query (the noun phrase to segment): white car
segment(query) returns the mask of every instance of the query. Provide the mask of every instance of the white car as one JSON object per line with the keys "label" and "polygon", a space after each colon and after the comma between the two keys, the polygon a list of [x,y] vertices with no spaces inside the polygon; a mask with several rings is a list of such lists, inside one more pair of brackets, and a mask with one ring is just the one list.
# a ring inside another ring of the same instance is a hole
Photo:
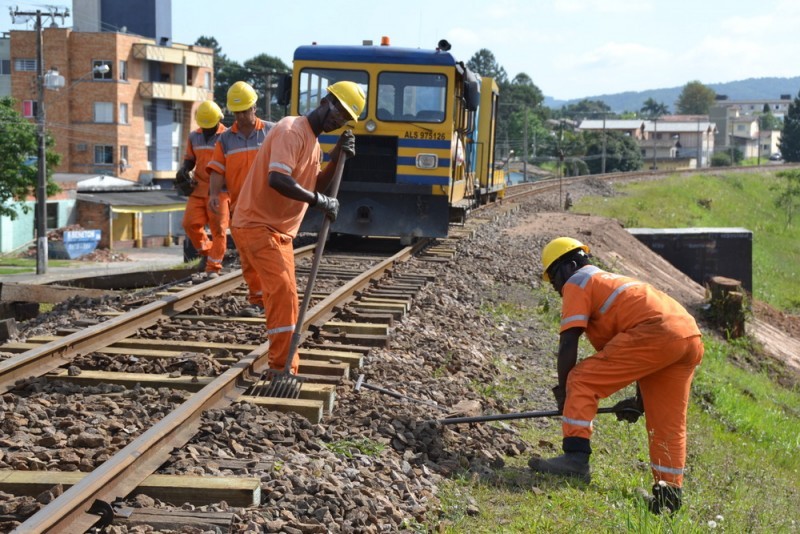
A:
{"label": "white car", "polygon": [[780,152],[775,152],[777,153],[774,153],[769,156],[769,160],[774,161],[778,161],[782,160],[782,156]]}

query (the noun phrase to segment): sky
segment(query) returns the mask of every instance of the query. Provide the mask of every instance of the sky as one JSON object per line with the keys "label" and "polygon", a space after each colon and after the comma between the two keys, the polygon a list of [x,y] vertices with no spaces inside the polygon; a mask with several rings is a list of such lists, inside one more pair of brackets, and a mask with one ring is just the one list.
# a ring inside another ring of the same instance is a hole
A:
{"label": "sky", "polygon": [[[290,66],[295,47],[308,44],[360,45],[366,39],[378,44],[382,36],[388,36],[392,46],[433,49],[441,38],[450,42],[455,59],[467,62],[479,49],[488,49],[511,78],[525,72],[545,95],[560,100],[682,86],[695,79],[707,84],[763,77],[792,77],[800,75],[800,3],[795,0],[400,0],[353,0],[344,3],[316,0],[278,2],[267,0],[172,0],[173,42],[191,44],[201,35],[215,37],[228,57],[240,63],[263,52],[279,58]],[[36,9],[37,4],[0,0],[0,32],[13,28],[7,8]],[[54,0],[52,4],[71,8],[71,2]]]}

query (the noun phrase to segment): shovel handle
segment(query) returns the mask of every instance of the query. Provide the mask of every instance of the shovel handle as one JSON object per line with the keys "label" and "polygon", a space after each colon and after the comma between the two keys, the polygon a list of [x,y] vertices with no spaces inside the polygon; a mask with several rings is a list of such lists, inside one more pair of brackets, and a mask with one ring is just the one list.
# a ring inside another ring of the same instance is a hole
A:
{"label": "shovel handle", "polygon": [[[487,422],[501,420],[507,420],[529,418],[536,418],[562,416],[562,412],[558,410],[552,410],[548,411],[543,411],[523,412],[504,414],[499,414],[470,417],[458,417],[441,419],[434,421],[442,425],[450,424],[473,423]],[[611,408],[599,408],[596,413],[617,413]]]}
{"label": "shovel handle", "polygon": [[[299,309],[297,320],[287,356],[284,372],[288,373],[291,368],[293,357],[299,347],[302,333],[304,327],[305,315],[310,301],[326,240],[330,229],[331,221],[327,216],[323,216],[323,222],[319,232],[311,267],[301,305]],[[346,159],[344,155],[340,155],[339,159],[337,160],[333,178],[330,187],[331,196],[335,198],[337,194],[341,180]]]}

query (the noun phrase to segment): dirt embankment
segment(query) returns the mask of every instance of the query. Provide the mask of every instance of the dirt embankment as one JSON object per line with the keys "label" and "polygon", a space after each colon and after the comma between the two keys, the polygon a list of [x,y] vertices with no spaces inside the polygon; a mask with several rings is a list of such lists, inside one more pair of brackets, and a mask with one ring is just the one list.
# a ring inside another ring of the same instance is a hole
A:
{"label": "dirt embankment", "polygon": [[[517,226],[507,231],[510,235],[549,238],[561,235],[573,236],[589,245],[593,254],[600,264],[616,272],[620,272],[647,282],[671,295],[698,316],[705,299],[705,288],[691,279],[629,234],[621,224],[615,220],[594,216],[560,212],[541,212],[531,214]],[[754,337],[762,347],[763,352],[786,366],[790,373],[796,375],[796,380],[800,380],[800,317],[784,314],[765,303],[756,301],[752,307],[752,316],[747,325],[748,334]]]}

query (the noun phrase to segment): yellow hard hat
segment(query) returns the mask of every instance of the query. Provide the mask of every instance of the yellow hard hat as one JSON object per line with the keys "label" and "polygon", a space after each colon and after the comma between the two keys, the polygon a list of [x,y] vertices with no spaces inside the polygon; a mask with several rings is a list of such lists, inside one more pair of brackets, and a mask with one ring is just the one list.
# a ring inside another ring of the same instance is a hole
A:
{"label": "yellow hard hat", "polygon": [[201,103],[196,112],[195,117],[197,123],[200,128],[207,129],[214,128],[220,121],[223,117],[223,113],[220,107],[213,101],[205,101]]}
{"label": "yellow hard hat", "polygon": [[238,81],[229,88],[227,95],[227,108],[232,112],[238,112],[245,111],[253,107],[258,99],[257,94],[251,85],[243,81]]}
{"label": "yellow hard hat", "polygon": [[357,121],[363,110],[366,102],[366,97],[361,87],[356,83],[349,81],[340,81],[328,86],[327,90],[336,97],[349,114],[353,120]]}
{"label": "yellow hard hat", "polygon": [[555,262],[566,254],[578,249],[581,249],[588,254],[590,251],[589,247],[577,240],[569,237],[559,237],[552,240],[543,248],[542,253],[543,274],[542,276],[543,280],[549,282],[550,278],[547,271]]}

